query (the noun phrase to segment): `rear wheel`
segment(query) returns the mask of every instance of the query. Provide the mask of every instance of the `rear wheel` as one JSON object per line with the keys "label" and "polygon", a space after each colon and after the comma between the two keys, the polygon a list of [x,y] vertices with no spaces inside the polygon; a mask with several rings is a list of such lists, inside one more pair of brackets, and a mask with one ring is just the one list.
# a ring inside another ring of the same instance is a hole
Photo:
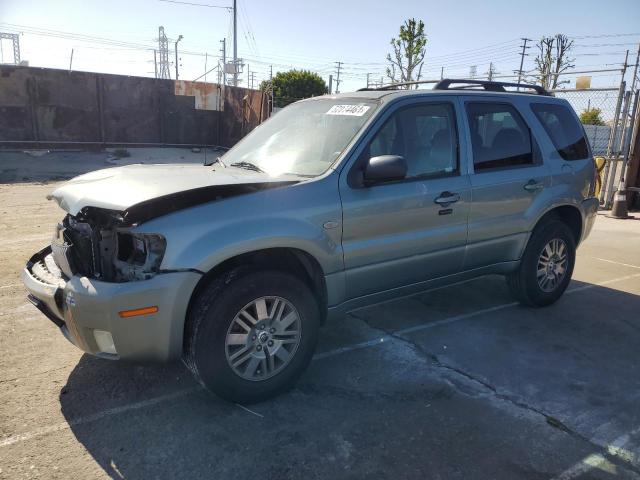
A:
{"label": "rear wheel", "polygon": [[200,293],[196,300],[190,317],[185,356],[187,364],[197,380],[212,392],[230,401],[244,403],[252,403],[268,399],[291,388],[307,366],[313,354],[317,340],[320,317],[317,302],[305,282],[287,273],[276,271],[245,272],[236,270],[214,281]]}
{"label": "rear wheel", "polygon": [[506,278],[513,295],[522,303],[530,306],[547,306],[557,301],[564,292],[570,282],[575,262],[575,240],[571,231],[568,226],[559,220],[554,219],[546,222],[535,229],[530,238],[518,269]]}

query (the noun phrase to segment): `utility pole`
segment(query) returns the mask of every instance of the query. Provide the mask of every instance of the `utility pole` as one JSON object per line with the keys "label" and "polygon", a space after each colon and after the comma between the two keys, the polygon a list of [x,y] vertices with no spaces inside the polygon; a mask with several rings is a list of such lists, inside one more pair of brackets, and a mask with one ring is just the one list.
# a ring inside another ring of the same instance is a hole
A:
{"label": "utility pole", "polygon": [[237,87],[238,83],[238,69],[237,46],[237,0],[233,0],[233,60],[234,68],[233,81],[233,85]]}
{"label": "utility pole", "polygon": [[247,64],[247,88],[249,88],[250,76],[250,71],[249,64]]}
{"label": "utility pole", "polygon": [[154,62],[155,74],[155,78],[158,78],[158,72],[157,55],[157,50],[155,49],[153,50],[154,56]]}
{"label": "utility pole", "polygon": [[335,63],[337,67],[336,86],[336,94],[339,93],[340,77],[340,72],[343,62],[337,61],[338,62],[333,62]]}
{"label": "utility pole", "polygon": [[441,80],[444,79],[444,68],[442,65],[441,70]]}
{"label": "utility pole", "polygon": [[72,66],[74,50],[73,48],[71,49],[70,60],[69,71],[71,72],[72,70]]}
{"label": "utility pole", "polygon": [[367,73],[366,76],[366,88],[369,88],[370,84],[370,73]]}
{"label": "utility pole", "polygon": [[270,82],[271,82],[273,78],[273,67],[274,66],[270,65],[270,78],[269,76]]}
{"label": "utility pole", "polygon": [[183,36],[181,35],[180,34],[174,45],[175,47],[175,68],[176,80],[180,79],[179,78],[179,68],[178,47],[178,43],[182,40]]}
{"label": "utility pole", "polygon": [[490,61],[489,69],[487,73],[487,77],[489,81],[492,81],[495,72],[492,61],[491,63]]}
{"label": "utility pole", "polygon": [[222,59],[222,81],[223,85],[227,85],[226,68],[227,63],[226,58],[226,39],[223,39],[220,41],[222,45],[221,49]]}
{"label": "utility pole", "polygon": [[331,74],[329,75],[328,90],[328,94],[332,94],[333,80],[333,75]]}
{"label": "utility pole", "polygon": [[[518,78],[517,83],[520,84],[522,79],[524,58],[527,54],[526,53],[526,49],[531,47],[527,47],[527,42],[532,41],[531,39],[525,38],[521,38],[523,41],[521,56],[520,69],[519,67],[518,74]],[[519,86],[518,89],[519,91]]]}

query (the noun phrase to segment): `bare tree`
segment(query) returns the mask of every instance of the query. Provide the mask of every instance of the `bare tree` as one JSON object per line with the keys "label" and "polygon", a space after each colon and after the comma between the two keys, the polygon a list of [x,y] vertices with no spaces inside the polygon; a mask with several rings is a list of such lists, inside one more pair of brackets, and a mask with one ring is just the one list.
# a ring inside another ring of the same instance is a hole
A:
{"label": "bare tree", "polygon": [[[390,64],[386,70],[386,75],[393,83],[402,82],[409,82],[416,81],[420,79],[425,56],[427,39],[424,30],[425,25],[423,21],[412,18],[407,20],[400,26],[399,38],[392,38],[391,43],[393,50],[393,56],[391,53],[387,54],[387,60]],[[417,68],[417,75],[414,75]]]}
{"label": "bare tree", "polygon": [[569,39],[566,35],[560,34],[554,36],[544,37],[535,45],[538,49],[538,54],[535,59],[537,81],[546,89],[555,89],[559,84],[564,83],[559,81],[560,74],[576,66],[573,63],[575,59],[570,57],[570,52],[573,47],[574,41]]}

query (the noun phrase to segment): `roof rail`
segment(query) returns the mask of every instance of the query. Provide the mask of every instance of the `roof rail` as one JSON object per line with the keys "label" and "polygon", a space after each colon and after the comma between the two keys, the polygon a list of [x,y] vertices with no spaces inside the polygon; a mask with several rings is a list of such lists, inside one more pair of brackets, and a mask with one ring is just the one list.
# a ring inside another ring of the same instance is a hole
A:
{"label": "roof rail", "polygon": [[[506,93],[515,93],[507,91],[504,87],[510,87],[534,90],[536,94],[541,95],[548,96],[552,95],[548,91],[541,86],[532,84],[504,82],[499,82],[486,80],[466,79],[443,79],[435,84],[433,88],[435,90],[467,89],[477,86],[481,86],[487,91]],[[456,87],[451,87],[452,84],[461,84],[464,86]]]}
{"label": "roof rail", "polygon": [[[487,91],[506,93],[517,93],[506,90],[504,87],[514,87],[519,89],[534,90],[537,95],[552,96],[547,90],[540,86],[532,84],[522,83],[501,82],[485,80],[467,79],[443,79],[439,80],[427,80],[395,83],[374,88],[362,88],[357,91],[369,91],[392,90],[407,86],[435,83],[432,90],[451,90],[468,89],[476,87],[482,87]],[[455,87],[451,87],[452,84],[461,84],[461,86]],[[520,92],[523,93],[530,93],[528,92]]]}

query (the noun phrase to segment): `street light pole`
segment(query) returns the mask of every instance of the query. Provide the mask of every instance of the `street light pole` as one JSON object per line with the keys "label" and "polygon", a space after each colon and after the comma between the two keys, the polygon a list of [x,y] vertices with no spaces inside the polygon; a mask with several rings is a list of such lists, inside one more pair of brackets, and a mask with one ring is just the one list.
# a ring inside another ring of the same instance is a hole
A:
{"label": "street light pole", "polygon": [[179,78],[179,71],[178,46],[178,42],[182,40],[183,36],[181,35],[180,34],[174,45],[175,47],[175,68],[176,80],[180,79]]}

